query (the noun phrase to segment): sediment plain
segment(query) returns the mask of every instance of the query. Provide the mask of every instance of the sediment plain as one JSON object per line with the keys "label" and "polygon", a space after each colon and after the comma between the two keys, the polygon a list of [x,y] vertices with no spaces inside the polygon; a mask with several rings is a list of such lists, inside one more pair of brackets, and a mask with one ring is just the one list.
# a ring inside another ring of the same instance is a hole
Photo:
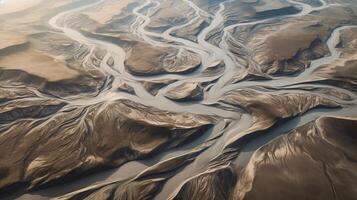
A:
{"label": "sediment plain", "polygon": [[329,199],[354,200],[357,196],[357,3],[353,0],[64,0],[2,0],[0,7],[0,199],[39,200],[55,199],[60,200],[168,200],[273,200]]}

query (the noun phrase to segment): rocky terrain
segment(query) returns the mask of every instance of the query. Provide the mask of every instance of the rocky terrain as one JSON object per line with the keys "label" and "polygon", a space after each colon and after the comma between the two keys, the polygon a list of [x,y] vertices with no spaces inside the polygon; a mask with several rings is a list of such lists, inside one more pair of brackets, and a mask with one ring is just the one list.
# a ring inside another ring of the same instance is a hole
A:
{"label": "rocky terrain", "polygon": [[357,137],[355,131],[357,127],[357,4],[354,0],[91,0],[0,0],[0,152],[0,199],[39,200],[56,199],[127,200],[166,199],[191,200],[330,199],[354,200],[357,195]]}

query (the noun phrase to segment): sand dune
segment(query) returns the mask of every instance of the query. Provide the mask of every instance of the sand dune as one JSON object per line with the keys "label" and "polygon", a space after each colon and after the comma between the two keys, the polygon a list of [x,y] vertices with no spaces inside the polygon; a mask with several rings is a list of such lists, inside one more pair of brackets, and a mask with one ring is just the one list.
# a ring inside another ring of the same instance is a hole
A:
{"label": "sand dune", "polygon": [[27,9],[31,8],[38,5],[43,1],[41,0],[4,0],[6,1],[2,1],[0,5],[0,15],[12,13],[26,10]]}
{"label": "sand dune", "polygon": [[23,51],[20,51],[16,53],[9,55],[4,56],[0,56],[0,64],[1,68],[6,69],[15,69],[22,70],[34,75],[37,75],[50,81],[55,81],[74,78],[79,75],[76,71],[67,67],[66,64],[59,60],[57,61],[53,58],[47,55],[39,53],[35,51],[27,50]]}
{"label": "sand dune", "polygon": [[[355,151],[350,151],[356,147],[352,141],[356,138],[353,131],[356,127],[356,118],[343,118],[323,117],[296,129],[286,135],[275,140],[255,152],[248,165],[243,171],[235,188],[233,199],[298,199],[306,198],[317,199],[331,199],[335,198],[348,199],[354,199],[356,192],[353,187],[356,179],[356,167],[353,161],[356,157]],[[296,188],[294,191],[290,188]]]}

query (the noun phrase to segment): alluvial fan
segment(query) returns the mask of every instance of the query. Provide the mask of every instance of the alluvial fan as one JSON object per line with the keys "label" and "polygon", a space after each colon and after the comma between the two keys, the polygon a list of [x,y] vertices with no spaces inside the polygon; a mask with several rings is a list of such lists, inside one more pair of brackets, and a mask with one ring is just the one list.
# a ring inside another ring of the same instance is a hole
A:
{"label": "alluvial fan", "polygon": [[41,200],[53,199],[64,200],[168,200],[273,200],[330,199],[355,200],[357,195],[357,4],[354,0],[90,0],[0,0],[0,199]]}

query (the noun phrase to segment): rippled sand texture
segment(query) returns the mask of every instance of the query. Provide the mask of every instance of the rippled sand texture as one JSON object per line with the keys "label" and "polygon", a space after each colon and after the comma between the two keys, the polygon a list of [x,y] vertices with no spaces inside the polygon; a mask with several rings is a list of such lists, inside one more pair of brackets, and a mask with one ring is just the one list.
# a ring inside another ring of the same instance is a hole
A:
{"label": "rippled sand texture", "polygon": [[43,200],[51,199],[132,200],[154,199],[159,200],[175,199],[180,200],[270,200],[332,199],[353,200],[357,198],[357,135],[357,3],[353,0],[114,0],[5,0],[0,7],[0,199]]}

